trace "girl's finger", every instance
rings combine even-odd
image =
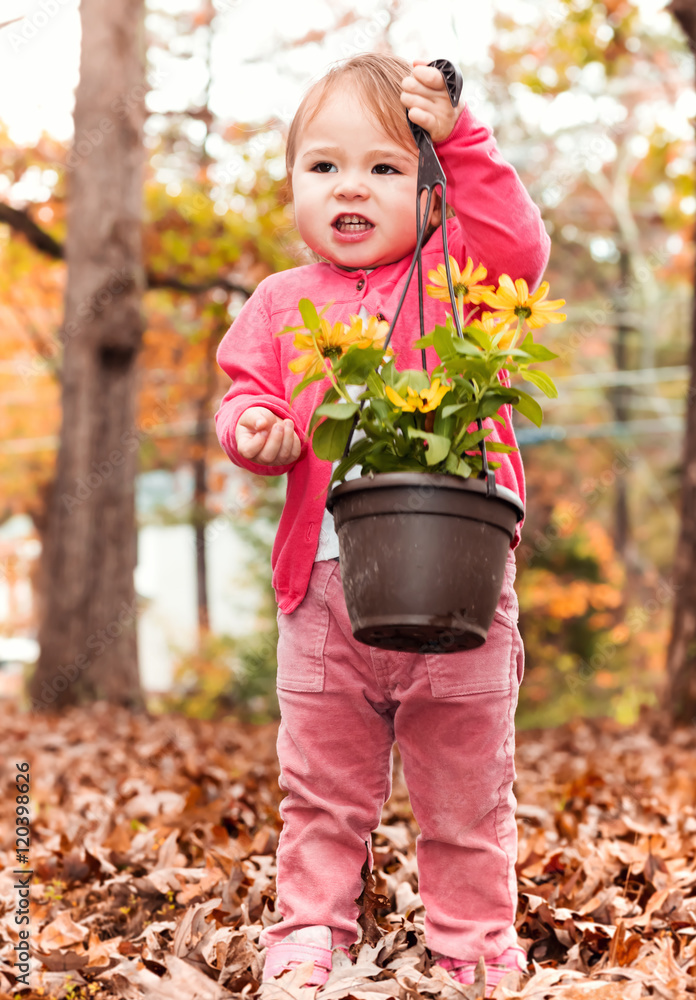
[[[292,436],[294,432],[292,421],[284,421],[282,426],[283,428],[283,434],[277,458],[278,464],[287,464],[292,450]]]
[[[426,87],[421,84],[414,84],[416,85],[404,86],[402,92],[402,102],[404,98],[411,99],[419,98],[423,100],[450,104],[449,99],[445,92]]]
[[[416,108],[436,114],[438,107],[442,108],[442,104],[431,97],[403,92],[402,97],[402,101],[409,109]]]
[[[420,126],[431,133],[437,121],[434,115],[418,107],[409,108],[408,116],[414,123]]]
[[[282,422],[276,421],[271,428],[267,435],[265,444],[258,454],[256,460],[264,464],[274,464],[279,447],[279,444],[282,440]]]
[[[245,431],[239,443],[238,450],[243,457],[253,460],[261,451],[266,440],[266,432],[262,431],[253,433]]]
[[[441,90],[445,89],[445,83],[442,73],[434,67],[426,65],[419,64],[414,66],[412,74],[418,81],[432,89]]]

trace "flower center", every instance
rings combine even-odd
[[[529,307],[525,306],[516,306],[514,310],[515,314],[523,319],[526,319],[530,317],[532,313],[532,311]]]
[[[344,352],[340,345],[322,345],[320,349],[321,353],[324,358],[340,358]]]
[[[454,284],[454,289],[456,297],[460,295],[466,296],[468,294],[469,290],[468,286],[464,284]]]

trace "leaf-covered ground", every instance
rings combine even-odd
[[[417,833],[395,749],[394,790],[374,839],[375,871],[362,892],[361,943],[354,948],[354,962],[338,959],[325,988],[302,988],[300,971],[260,985],[264,954],[256,945],[263,925],[276,921],[274,868],[279,829],[275,724],[258,727],[136,715],[101,704],[57,717],[24,715],[8,704],[1,707],[3,797],[0,818],[0,1000],[17,997],[206,1000],[236,996],[288,1000],[444,997],[448,1000],[472,1000],[483,995],[479,986],[463,987],[432,965],[423,940],[423,909],[418,895],[414,844]],[[517,754],[520,846],[518,930],[530,960],[528,976],[498,987],[498,998],[624,1000],[696,996],[696,730],[674,730],[654,716],[627,730],[608,722],[580,722],[562,729],[519,734]],[[14,815],[15,763],[29,761],[31,778],[31,923],[33,958],[30,990],[15,981],[16,913]]]

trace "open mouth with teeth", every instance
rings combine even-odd
[[[333,222],[332,225],[341,232],[354,233],[366,231],[374,227],[374,224],[361,215],[353,214],[344,214],[336,217]]]

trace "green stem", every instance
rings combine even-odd
[[[516,345],[518,338],[520,334],[523,323],[523,318],[518,315],[518,320],[517,329],[509,346],[509,349],[513,349]]]
[[[470,319],[479,307],[477,304],[467,315],[466,320],[462,320],[462,328],[468,325]]]
[[[351,403],[352,401],[345,391],[343,391],[334,374],[332,365],[330,359],[325,358],[318,347],[315,330],[309,330],[316,353],[321,362],[323,369],[330,380],[333,387],[345,402]],[[328,368],[326,363],[328,360]]]

